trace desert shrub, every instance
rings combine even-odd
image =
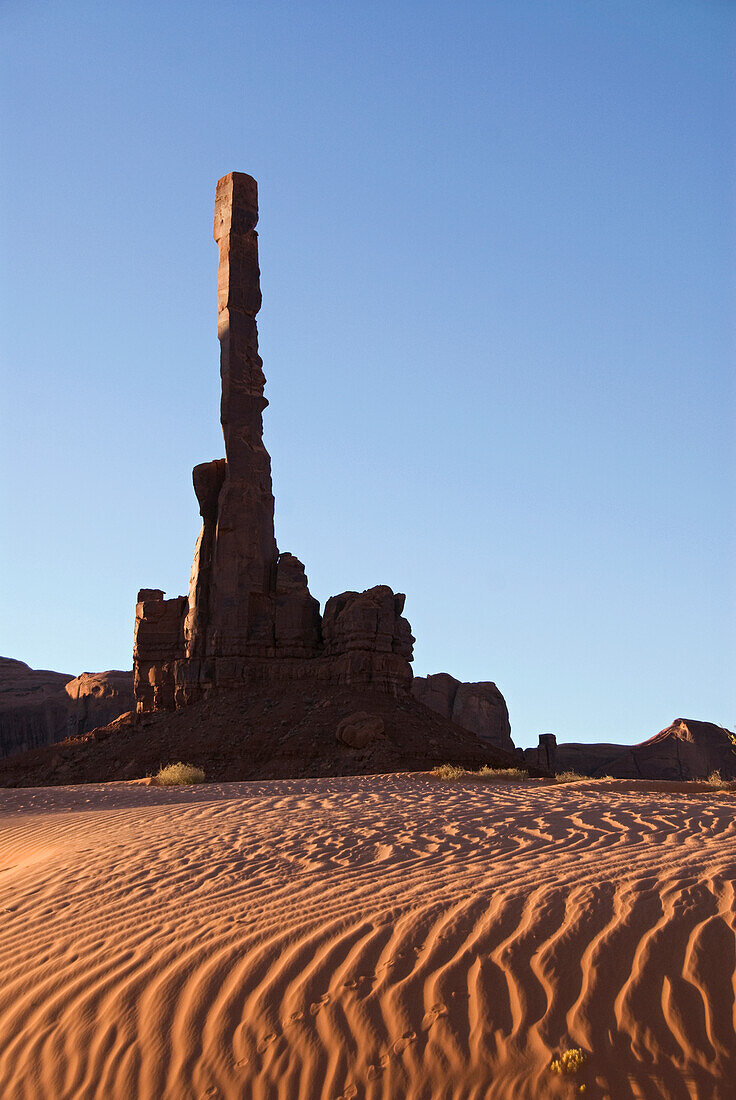
[[[480,776],[497,781],[522,781],[529,779],[529,774],[527,770],[518,768],[494,768],[488,765],[482,766],[477,774]]]
[[[565,771],[556,774],[555,778],[558,783],[569,783],[587,780],[590,778],[574,771]]]
[[[570,1075],[575,1074],[581,1069],[586,1059],[584,1052],[578,1048],[573,1048],[564,1052],[553,1060],[550,1065],[550,1071],[557,1074]]]
[[[720,771],[716,770],[710,774],[705,782],[715,789],[731,790],[736,788],[736,783],[735,781],[722,778]]]
[[[164,786],[189,785],[204,782],[205,778],[204,770],[193,765],[177,762],[160,768],[155,777],[156,783]]]
[[[455,779],[465,774],[465,769],[460,766],[449,764],[443,764],[432,769],[432,774],[441,779]]]

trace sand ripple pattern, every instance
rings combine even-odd
[[[736,796],[730,793],[654,791],[624,783],[582,783],[563,787],[440,782],[423,775],[228,784],[173,792],[129,784],[0,792],[0,1096],[7,1100],[127,1100],[420,1098],[424,1100],[526,1100],[583,1095],[614,1100],[733,1100],[736,1094],[734,882],[736,869]],[[554,1077],[547,1068],[553,1053],[572,1045],[586,1050],[588,1062],[576,1079]]]

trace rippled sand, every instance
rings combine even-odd
[[[0,791],[0,1097],[59,1100],[69,1097],[171,1100],[206,1097],[241,1098],[525,1098],[587,1097],[734,1100],[736,1093],[734,882],[736,867],[736,794],[663,784],[604,783],[499,785],[406,775],[227,784],[172,791],[132,784]],[[550,1059],[569,1046],[587,1053],[584,1070],[568,1078],[549,1073]]]

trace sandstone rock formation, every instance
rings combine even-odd
[[[140,714],[185,707],[216,691],[308,679],[340,685],[370,685],[395,695],[410,690],[413,639],[408,621],[402,617],[404,597],[383,586],[330,598],[321,618],[318,603],[310,594],[303,564],[291,554],[279,552],[274,535],[274,511],[270,459],[263,442],[264,379],[255,318],[261,306],[257,232],[257,181],[242,173],[230,173],[216,184],[214,236],[219,248],[218,299],[218,333],[221,349],[221,417],[226,457],[194,466],[193,481],[202,519],[187,596],[166,600],[160,589],[141,589],[136,610],[134,658],[136,709]]]
[[[424,677],[415,677],[412,683],[412,692],[418,700],[448,719],[477,735],[480,741],[510,752],[514,751],[508,712],[503,696],[495,684],[491,682],[463,683],[446,673],[440,673]]]
[[[538,747],[523,749],[523,755],[527,763],[546,768],[552,772],[561,772],[570,771],[589,776],[612,774],[610,770],[614,761],[626,751],[628,747],[613,743],[557,743],[555,734],[541,734]]]
[[[134,706],[132,672],[114,671],[99,673],[84,673],[76,678],[64,673],[31,669],[26,663],[8,658],[0,658],[0,757],[43,746],[86,733],[95,728],[107,724]]]
[[[523,750],[524,759],[526,763],[533,764],[554,773],[558,770],[558,749],[555,734],[540,734],[537,748]],[[568,770],[568,765],[563,768],[559,768],[559,770]],[[579,770],[570,767],[569,770]]]
[[[719,771],[723,779],[736,778],[736,736],[726,729],[711,723],[688,719],[676,719],[672,724],[648,740],[632,746],[609,743],[562,743],[555,746],[553,756],[546,741],[554,735],[541,735],[539,748],[523,750],[527,763],[554,771],[576,771],[583,775],[596,776],[609,775],[614,778],[680,780],[707,779],[713,771]]]

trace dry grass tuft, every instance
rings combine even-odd
[[[205,778],[204,770],[193,765],[177,762],[161,768],[155,777],[155,782],[159,785],[166,786],[189,785],[204,782]]]
[[[460,777],[465,774],[465,769],[460,766],[449,764],[443,764],[432,769],[432,774],[441,779],[455,779]]]
[[[705,782],[713,788],[716,789],[733,790],[736,786],[736,781],[724,779],[717,769],[710,774]]]
[[[565,771],[556,774],[555,779],[557,783],[569,783],[589,780],[590,778],[574,771]]]
[[[489,765],[484,765],[477,771],[471,771],[458,765],[445,764],[432,768],[432,775],[445,780],[457,779],[462,777],[471,778],[482,778],[486,780],[501,782],[515,782],[527,780],[529,775],[527,770],[518,768],[494,768]]]
[[[529,774],[527,770],[518,768],[494,768],[488,765],[484,765],[480,769],[477,774],[482,777],[496,781],[509,782],[523,781],[529,779]]]

